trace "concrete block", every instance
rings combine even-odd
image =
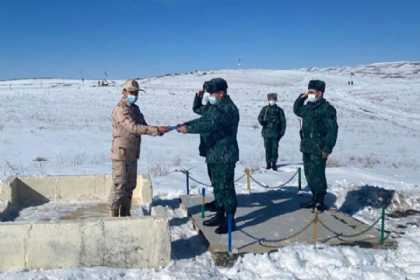
[[[171,243],[170,241],[169,228],[167,219],[150,217],[144,217],[140,219],[127,218],[123,219],[104,220],[105,240],[105,248],[104,265],[114,267],[122,264],[126,267],[136,268],[137,267],[158,267],[167,265],[170,260]]]
[[[126,268],[134,268],[145,267],[149,268],[163,266],[169,264],[171,253],[171,246],[168,221],[165,209],[159,209],[157,217],[125,218],[111,218],[92,220],[68,220],[55,222],[25,223],[0,223],[0,271],[12,270],[61,268],[85,266],[101,266],[105,265]],[[112,186],[112,177],[108,175],[100,176],[46,176],[11,178],[2,184],[0,188],[0,218],[6,208],[8,212],[53,201],[58,202],[91,201],[106,202]],[[153,198],[153,192],[150,178],[138,176],[138,189],[133,195],[133,203],[150,205]]]
[[[109,197],[110,192],[112,187],[112,176],[110,175],[105,175],[101,176],[98,176],[98,183],[96,186],[96,190],[94,190],[98,193],[103,193],[104,195],[104,199],[107,201]]]
[[[56,192],[57,190],[56,200],[63,201],[90,201],[105,200],[106,193],[97,190],[98,184],[103,185],[103,176],[57,176],[57,185]]]
[[[20,204],[24,206],[30,206],[39,204],[38,201],[41,200],[49,201],[49,200],[53,201],[57,200],[57,183],[58,177],[54,176],[30,176],[26,177],[19,177],[16,182],[18,183],[17,188],[18,188],[17,193]]]
[[[165,218],[168,217],[168,209],[165,207],[160,205],[158,206],[153,206],[151,211],[151,215],[155,217],[161,217]]]
[[[31,269],[37,269],[41,268],[46,269],[57,268],[76,267],[80,265],[80,255],[82,243],[80,225],[78,222],[70,222],[62,223],[42,223],[32,224],[26,242],[27,246],[26,253],[26,268]]]
[[[108,266],[126,268],[154,268],[164,266],[170,262],[171,246],[168,219],[151,217],[143,217],[139,218],[109,218],[97,220],[73,221],[63,221],[52,223],[35,223],[31,224],[19,223],[0,223],[0,271],[10,271],[28,269],[43,269],[100,266]]]
[[[133,193],[133,203],[136,204],[147,205],[152,203],[153,199],[153,188],[151,180],[152,179],[148,176],[138,176],[137,182],[137,186]]]
[[[0,184],[0,221],[1,221],[5,212],[12,200],[11,194],[11,190],[9,186],[8,185]]]
[[[104,224],[103,220],[98,220],[96,221],[90,221],[82,222],[81,227],[81,237],[82,241],[80,257],[80,265],[88,267],[95,266],[99,266],[103,264],[103,260],[105,252],[104,243],[105,243],[105,239]]]
[[[108,175],[98,175],[96,176],[28,176],[16,178],[4,185],[9,187],[16,198],[14,205],[18,203],[22,207],[33,206],[52,201],[61,201],[65,202],[80,201],[108,201],[109,196],[112,186],[112,176]],[[133,196],[133,204],[151,204],[153,197],[153,192],[150,178],[138,176],[138,183]],[[0,201],[4,193],[0,192]]]
[[[0,201],[5,201],[6,199],[4,198],[5,194],[5,187],[3,183],[0,183]]]
[[[27,245],[26,240],[27,234],[31,226],[32,225],[26,224],[19,224],[3,223],[0,227],[0,271],[9,271],[20,270],[25,268],[25,246]]]

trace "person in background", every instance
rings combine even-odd
[[[259,114],[258,119],[259,122],[262,127],[262,135],[264,139],[264,143],[266,159],[266,169],[270,169],[277,170],[278,151],[279,143],[280,139],[284,136],[286,128],[286,120],[284,112],[282,108],[277,105],[277,93],[270,93],[267,95],[268,105],[264,106]]]

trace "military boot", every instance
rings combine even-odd
[[[272,170],[277,171],[278,170],[277,166],[277,162],[275,161],[273,161],[271,165],[272,166]]]
[[[315,208],[320,212],[324,212],[323,211],[327,210],[327,209],[324,203],[322,202],[318,202],[315,204]]]
[[[266,166],[267,171],[268,170],[272,168],[271,163],[272,162],[267,161]]]
[[[225,224],[226,220],[225,218],[224,211],[219,209],[217,209],[216,215],[215,215],[211,218],[203,222],[203,225],[208,226],[218,226],[224,224]]]
[[[316,203],[315,207],[319,210],[318,211],[322,212],[328,209],[327,208],[325,205],[324,201],[325,195],[318,195],[317,200],[316,198]]]
[[[314,197],[311,200],[306,202],[302,204],[302,207],[308,209],[314,209],[316,205],[316,201]]]
[[[118,209],[111,209],[111,217],[119,217],[120,213],[120,209],[116,208]]]
[[[228,233],[228,219],[224,219],[227,220],[222,224],[218,226],[215,230],[215,233],[218,234],[224,234]],[[234,220],[234,215],[232,215],[232,232],[235,231],[236,227],[235,218]]]
[[[120,216],[123,217],[131,216],[130,209],[130,207],[126,206],[122,206],[120,212]]]
[[[216,204],[215,200],[211,202],[205,203],[204,208],[205,206],[205,211],[216,212],[217,210]]]

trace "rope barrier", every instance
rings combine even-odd
[[[339,233],[335,231],[325,224],[315,212],[314,218],[301,229],[299,231],[295,232],[288,236],[277,239],[273,239],[261,238],[255,236],[241,229],[240,232],[252,239],[254,239],[260,246],[272,248],[277,248],[277,246],[272,246],[263,243],[278,243],[290,240],[303,233],[310,227],[316,223],[318,223],[328,231],[336,235],[336,237],[347,238],[351,238],[356,237],[362,235],[367,232],[374,228],[381,221],[381,217],[379,218],[372,224],[367,228],[359,232],[353,234],[349,234]],[[391,234],[391,232],[387,230],[387,236],[383,239],[387,240]],[[241,247],[242,248],[250,245],[251,244],[247,244]]]
[[[357,233],[351,234],[338,233],[325,224],[325,222],[320,219],[319,220],[320,225],[322,226],[328,231],[334,234],[338,237],[349,238],[353,238],[362,235],[367,232],[374,228],[382,219],[380,216],[375,222],[365,229]]]
[[[299,175],[300,171],[299,169],[293,174],[291,178],[290,178],[285,182],[280,185],[272,187],[259,181],[252,176],[250,170],[246,169],[244,174],[234,180],[235,183],[245,178],[245,177],[250,178],[253,182],[262,187],[268,189],[274,189],[281,188],[285,186],[291,182],[297,175]],[[174,172],[178,172],[187,175],[188,179],[200,185],[207,187],[212,187],[212,185],[208,183],[203,182],[200,180],[194,177],[190,174],[189,170],[183,169],[179,170],[175,170]]]
[[[190,180],[198,184],[208,187],[212,187],[212,185],[208,184],[202,182],[197,179],[193,178],[195,177],[189,176]]]
[[[287,185],[288,184],[298,175],[299,171],[296,171],[292,176],[291,178],[290,178],[285,182],[277,186],[274,186],[272,187],[259,181],[256,179],[251,175],[250,176],[251,180],[255,183],[261,187],[268,189],[274,189],[281,188]]]
[[[246,175],[245,173],[244,175],[243,175],[238,178],[234,180],[235,183],[243,179]]]
[[[181,170],[176,170],[173,172],[180,172],[178,173],[188,174],[189,179],[194,182],[200,185],[207,187],[212,187],[212,185],[207,183],[205,183],[191,176],[188,170],[183,169]],[[243,179],[246,175],[245,174],[239,177],[234,180],[235,183]]]
[[[311,225],[315,223],[316,219],[315,215],[314,218],[300,230],[286,237],[285,237],[278,239],[272,239],[260,238],[256,237],[249,233],[243,230],[240,230],[241,232],[252,239],[254,239],[260,245],[264,247],[270,247],[277,248],[276,246],[272,246],[264,244],[262,243],[277,243],[286,241],[292,239],[306,231]],[[249,245],[249,244],[244,246],[244,247]]]
[[[316,243],[317,239],[317,225],[318,223],[324,228],[328,231],[333,234],[338,238],[352,238],[360,236],[364,234],[374,228],[378,223],[382,221],[381,236],[381,245],[383,245],[384,241],[388,239],[392,232],[387,231],[387,237],[384,236],[384,209],[382,210],[382,216],[375,220],[374,223],[369,226],[365,229],[359,232],[351,234],[340,233],[336,231],[326,224],[317,214],[316,211],[313,219],[300,230],[286,237],[278,239],[274,239],[258,238],[243,230],[241,230],[242,233],[255,240],[260,246],[269,247],[274,247],[263,243],[277,243],[289,240],[294,238],[308,229],[312,225],[314,225],[312,237]],[[266,189],[276,189],[281,188],[285,186],[291,182],[296,176],[300,175],[300,168],[285,182],[277,186],[272,187],[259,181],[252,176],[250,170],[246,168],[245,174],[241,176],[234,180],[235,183],[241,180],[246,177],[247,179],[247,184],[250,185],[250,180],[262,187]],[[186,175],[187,183],[187,194],[189,194],[189,182],[190,180],[200,185],[207,187],[212,187],[211,185],[203,182],[191,176],[189,171],[185,169],[181,170],[177,170],[174,172],[179,172]],[[202,195],[204,198],[204,187],[202,190]]]

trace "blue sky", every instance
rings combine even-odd
[[[0,79],[47,76],[75,78],[102,78],[106,70],[111,78],[120,79],[130,77],[205,69],[236,68],[239,57],[243,68],[269,68],[282,69],[313,66],[353,65],[375,62],[405,60],[420,60],[420,1],[367,1],[356,0],[348,1],[297,1],[263,0],[257,1],[219,0],[122,0],[118,1],[94,0],[5,0],[1,2],[0,17]]]

